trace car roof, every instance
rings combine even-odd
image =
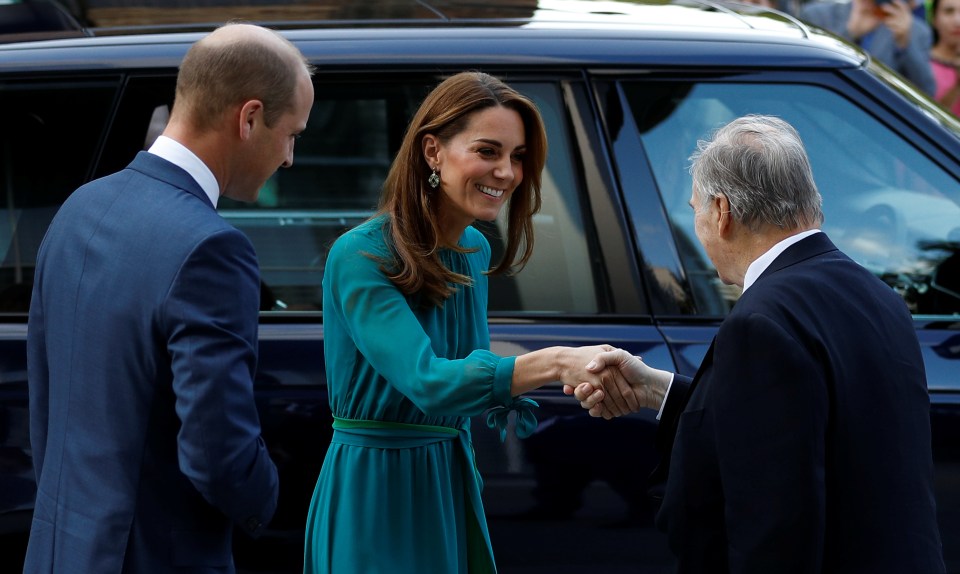
[[[777,65],[800,68],[861,66],[867,57],[862,51],[830,35],[809,27],[787,14],[751,5],[705,0],[611,0],[597,1],[575,0],[388,0],[375,3],[326,0],[305,5],[287,4],[256,12],[220,8],[221,20],[211,20],[214,8],[176,9],[164,17],[120,6],[91,9],[89,13],[99,18],[96,26],[84,29],[82,37],[2,44],[0,50],[7,71],[59,69],[81,65],[95,69],[176,67],[191,43],[236,14],[258,16],[246,19],[278,30],[296,43],[320,67],[391,65],[415,62],[419,65],[518,65],[615,67],[629,65],[694,65],[711,66],[735,63],[741,67]],[[108,4],[111,0],[87,0],[87,5]]]

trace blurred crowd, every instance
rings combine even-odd
[[[960,21],[960,0],[811,0],[805,3],[798,0],[742,0],[743,2],[776,9],[798,17],[809,24],[822,28],[855,43],[929,95],[955,115],[960,116]]]

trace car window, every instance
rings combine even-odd
[[[692,183],[687,167],[697,139],[706,138],[715,129],[737,117],[749,113],[777,115],[797,128],[807,149],[823,202],[825,217],[823,228],[837,246],[897,291],[915,315],[954,315],[960,312],[960,189],[952,176],[891,129],[837,93],[816,86],[670,82],[656,83],[626,82],[621,86],[633,113],[641,139],[678,243],[690,246],[680,254],[693,295],[707,300],[697,301],[697,309],[711,309],[712,300],[723,300],[728,310],[741,294],[739,288],[723,285],[694,234],[692,214],[688,204]]]
[[[576,155],[566,121],[563,103],[556,84],[512,82],[512,86],[519,90],[536,103],[544,120],[548,144],[548,158],[542,177],[542,208],[534,218],[534,253],[528,264],[517,275],[491,277],[489,310],[493,312],[585,313],[590,314],[601,310],[598,300],[597,271],[589,238],[595,236],[586,229],[584,194],[576,168]],[[489,232],[489,226],[481,225],[494,245],[493,261],[498,261],[506,230],[504,209],[497,223],[498,233]]]
[[[262,189],[257,203],[246,204],[221,198],[218,211],[252,239],[260,261],[264,312],[321,311],[321,283],[327,250],[338,235],[372,215],[377,205],[381,188],[410,118],[436,80],[432,78],[419,82],[320,82],[307,128],[296,145],[293,168],[279,170]],[[595,313],[598,308],[596,274],[592,271],[579,189],[558,86],[551,83],[518,83],[512,84],[537,102],[546,122],[550,150],[547,168],[543,175],[543,208],[535,219],[535,254],[521,274],[491,277],[489,309],[495,312]],[[490,241],[497,262],[504,245],[505,218],[496,222],[478,225]]]
[[[119,83],[112,79],[86,81],[72,79],[68,81],[0,82],[0,109],[5,110],[5,126],[0,132],[0,188],[4,197],[0,210],[0,313],[24,313],[28,311],[35,263],[41,240],[57,209],[69,194],[89,177],[94,155],[98,148]]]
[[[411,116],[437,80],[433,75],[419,80],[380,78],[378,82],[336,81],[320,77],[308,128],[297,143],[293,168],[279,170],[262,188],[257,202],[248,204],[220,198],[218,209],[222,215],[252,239],[261,265],[262,310],[267,312],[320,311],[322,277],[327,250],[337,236],[370,216],[376,208],[382,185]],[[112,122],[109,111],[120,85],[119,80],[0,84],[0,102],[13,112],[13,128],[4,131],[2,152],[6,215],[0,220],[0,246],[6,254],[0,269],[0,311],[27,312],[35,253],[53,213],[66,197],[84,181],[123,169],[139,151],[148,149],[167,124],[174,95],[174,74],[128,77]],[[543,209],[535,218],[535,248],[533,257],[519,275],[490,277],[490,311],[496,313],[594,313],[600,310],[597,263],[590,253],[582,190],[558,84],[554,82],[514,82],[515,86],[537,102],[546,123],[550,150],[542,182]],[[490,241],[497,262],[504,246],[505,218],[493,223],[477,223]],[[49,169],[51,158],[56,158],[57,170]],[[68,89],[70,105],[64,105]]]

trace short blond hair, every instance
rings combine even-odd
[[[297,48],[275,31],[249,24],[230,23],[222,26],[193,45],[181,63],[176,86],[175,113],[181,111],[192,125],[202,131],[211,129],[224,112],[231,107],[252,100],[262,101],[264,108],[264,122],[271,128],[280,116],[293,109],[298,77],[305,69],[309,75],[313,73],[313,68]]]

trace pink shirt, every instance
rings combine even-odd
[[[936,88],[935,97],[938,101],[947,91],[957,83],[958,79],[957,70],[953,67],[942,63],[931,58],[931,66],[934,76],[936,84]],[[953,114],[960,117],[960,98],[958,98],[951,108]]]

